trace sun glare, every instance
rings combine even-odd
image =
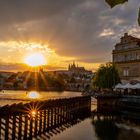
[[[26,57],[24,61],[25,61],[26,64],[30,66],[35,67],[43,65],[45,65],[46,62],[44,56],[42,54],[38,53],[33,53],[35,54],[32,54]]]
[[[28,93],[28,97],[32,99],[36,99],[40,97],[38,92],[36,91],[32,91]]]
[[[36,110],[32,110],[31,112],[31,116],[34,117],[36,116],[37,112]]]

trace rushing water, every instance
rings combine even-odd
[[[65,98],[73,97],[77,96],[81,96],[81,92],[73,92],[69,91],[59,92],[37,92],[33,91],[29,92],[25,91],[19,91],[7,90],[3,90],[5,91],[1,91],[0,94],[0,106],[3,106],[9,104],[9,105],[14,103],[25,102],[23,103],[28,102],[34,100],[46,100],[50,99]]]

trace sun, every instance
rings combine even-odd
[[[40,65],[45,65],[46,63],[46,61],[43,55],[39,53],[35,53],[30,55],[29,55],[25,58],[24,62],[28,65],[33,67],[42,66]]]
[[[28,97],[32,99],[36,99],[40,97],[38,92],[36,91],[31,91],[28,93]]]

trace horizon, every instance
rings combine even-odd
[[[35,69],[37,68],[32,68],[26,64],[22,63],[20,63],[20,67],[21,66],[23,67],[20,69],[13,70],[13,67],[12,70],[8,69],[7,70],[3,69],[5,70],[0,69],[0,73],[3,72],[11,72],[15,73],[22,72],[31,71],[35,71],[31,69]],[[64,68],[66,67],[60,68],[61,69],[55,68],[50,66],[50,67],[47,65],[42,65],[40,66],[44,69],[42,70],[46,72],[61,71],[68,71],[68,67]],[[89,71],[96,72],[96,70],[88,69],[85,67],[84,68]],[[78,67],[83,67],[80,65],[78,65]]]

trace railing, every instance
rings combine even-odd
[[[45,133],[71,122],[71,123],[78,120],[82,119],[90,114],[91,104],[91,98],[87,96],[88,97],[77,97],[66,99],[47,100],[45,101],[36,101],[24,104],[20,103],[21,104],[14,104],[10,106],[6,105],[6,106],[0,108],[0,140],[10,140],[10,139],[14,140],[16,139],[21,140],[25,140],[34,138],[43,133]]]

